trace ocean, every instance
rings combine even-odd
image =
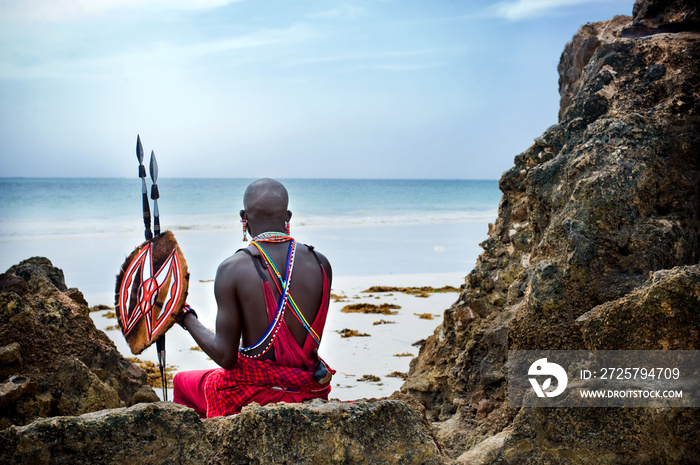
[[[312,244],[330,259],[336,275],[422,274],[444,272],[468,272],[480,251],[478,244],[486,238],[487,223],[495,220],[501,195],[496,181],[449,180],[287,179],[282,181],[289,191],[292,235],[302,242]],[[113,279],[126,255],[143,240],[143,223],[141,213],[141,180],[135,177],[131,179],[96,179],[0,178],[0,269],[4,270],[29,256],[44,255],[65,271],[68,287],[79,287],[87,296],[103,299],[113,291]],[[162,179],[158,183],[160,193],[159,206],[162,229],[175,231],[194,278],[213,279],[217,264],[243,245],[238,213],[242,206],[242,195],[250,179]]]

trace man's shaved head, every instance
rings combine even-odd
[[[263,178],[253,182],[247,188],[244,194],[243,201],[245,210],[249,216],[258,217],[277,217],[279,214],[283,216],[287,214],[288,202],[288,193],[285,187],[279,182],[275,180],[267,178]]]

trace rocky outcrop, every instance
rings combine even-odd
[[[697,432],[700,421],[700,409],[603,408],[529,408],[520,410],[497,455],[498,461],[481,463],[494,463],[513,465],[541,463],[556,464],[649,464],[698,464],[700,443]]]
[[[617,17],[609,22],[585,25],[566,47],[559,67],[562,104],[559,123],[546,130],[500,179],[502,197],[497,220],[491,227],[475,269],[468,275],[457,302],[445,312],[443,324],[426,340],[402,390],[420,399],[450,455],[460,463],[693,463],[700,461],[698,437],[687,432],[700,430],[700,418],[695,410],[611,409],[517,409],[507,407],[505,365],[509,349],[700,349],[698,330],[700,307],[697,278],[700,255],[700,31],[697,27],[698,3],[693,1],[639,1],[634,5],[634,17]]]
[[[0,438],[0,463],[9,465],[26,463],[41,464],[73,464],[78,457],[82,463],[119,464],[127,463],[156,464],[298,464],[439,464],[444,463],[440,452],[419,412],[402,401],[386,399],[374,402],[355,402],[349,403],[314,401],[304,404],[278,404],[261,407],[256,404],[246,407],[239,415],[201,420],[193,410],[171,403],[140,404],[133,407],[102,411],[75,417],[58,417],[40,420],[26,426],[7,428]]]
[[[600,45],[621,37],[623,27],[629,26],[630,16],[617,16],[610,21],[594,23],[589,23],[581,27],[571,40],[565,46],[558,66],[560,103],[559,118],[561,120],[565,111],[570,105],[574,97],[580,91],[582,73],[583,69],[589,62],[595,51]]]
[[[262,407],[256,405],[244,408],[239,415],[205,420],[209,440],[216,451],[210,463],[223,465],[284,463],[295,464],[345,464],[349,463],[372,464],[444,464],[441,453],[430,432],[430,426],[418,411],[400,400],[384,399],[376,401],[337,402],[313,401],[302,404],[278,404]]]
[[[8,465],[32,463],[37,465],[86,463],[97,464],[141,464],[145,465],[166,464],[198,464],[207,463],[212,454],[211,447],[207,440],[204,427],[198,416],[193,410],[171,403],[143,403],[129,408],[104,410],[79,416],[65,416],[42,419],[21,427],[13,426],[3,431],[0,441],[0,462]]]
[[[631,348],[638,350],[697,350],[700,337],[700,266],[696,265],[656,271],[647,282],[622,298],[604,303],[583,314],[576,321],[580,326],[585,348],[591,350],[623,350]]]
[[[146,384],[146,373],[124,358],[104,333],[96,329],[89,315],[88,305],[79,290],[66,288],[62,271],[52,265],[48,259],[36,257],[24,261],[0,275],[0,359],[0,429],[12,424],[23,425],[42,417],[82,414],[108,408],[126,406],[143,401],[158,401],[158,396]]]
[[[696,0],[639,0],[634,3],[633,14],[633,21],[628,30],[629,35],[640,35],[664,32],[695,31],[700,30],[700,6]]]

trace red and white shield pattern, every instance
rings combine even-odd
[[[123,332],[125,336],[133,329],[141,318],[145,320],[149,342],[153,340],[153,335],[162,328],[168,317],[173,313],[183,291],[182,269],[176,249],[171,253],[159,269],[154,273],[154,267],[152,253],[152,243],[149,242],[133,259],[126,270],[120,286],[119,299],[119,306]],[[134,297],[130,289],[137,285],[138,289]]]

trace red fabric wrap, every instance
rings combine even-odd
[[[331,388],[330,383],[322,385],[315,381],[311,372],[304,369],[280,366],[269,360],[262,361],[245,357],[239,355],[237,366],[233,370],[215,369],[207,377],[205,385],[205,393],[207,404],[207,417],[221,416],[239,413],[244,406],[254,402],[263,405],[276,402],[301,402],[314,398],[328,399]]]

